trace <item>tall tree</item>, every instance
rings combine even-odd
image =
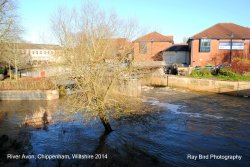
[[[0,41],[3,42],[15,41],[18,39],[21,29],[19,24],[18,23],[18,17],[16,13],[17,8],[16,4],[17,3],[12,0],[0,0]]]
[[[11,68],[14,67],[15,69],[15,78],[17,81],[18,75],[18,69],[26,67],[29,59],[29,56],[24,49],[20,47],[20,44],[16,43],[9,42],[5,42],[0,44],[0,53],[1,57],[0,58],[0,62],[3,62],[8,65],[9,70],[10,78],[12,78]]]
[[[0,0],[0,61],[9,65],[9,69],[11,68],[10,66],[14,66],[16,70],[16,77],[17,75],[17,68],[23,65],[23,61],[24,61],[19,51],[18,46],[16,42],[20,41],[20,37],[19,36],[21,32],[21,27],[18,23],[17,6],[15,1],[11,0]]]
[[[134,69],[124,62],[129,62],[129,56],[132,50],[132,44],[126,40],[134,37],[134,31],[137,25],[133,22],[125,22],[119,19],[116,14],[108,14],[103,11],[94,4],[90,3],[82,4],[81,10],[67,10],[62,8],[58,9],[57,13],[52,16],[52,28],[64,51],[65,64],[69,67],[71,75],[74,79],[76,84],[76,94],[67,97],[67,101],[66,103],[70,111],[81,112],[85,120],[100,118],[106,132],[111,132],[112,130],[110,123],[110,119],[112,118],[134,113],[141,110],[142,102],[139,98],[126,96],[125,90],[121,90],[123,83],[128,82]]]

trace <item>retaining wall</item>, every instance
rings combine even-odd
[[[57,90],[3,90],[5,91],[0,91],[0,100],[50,100],[59,99],[59,91]]]
[[[144,83],[156,86],[164,86],[175,87],[184,88],[197,91],[202,91],[227,94],[238,96],[246,96],[250,97],[250,82],[238,81],[224,81],[208,79],[199,79],[186,77],[178,76],[169,76],[165,75],[161,76],[153,76]]]

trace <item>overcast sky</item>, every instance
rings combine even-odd
[[[189,37],[219,22],[232,22],[246,27],[250,27],[250,0],[172,0],[95,0],[100,7],[108,12],[115,11],[121,18],[133,18],[143,27],[149,32],[152,31],[156,31],[165,35],[173,35],[175,43],[180,43],[184,37]],[[18,8],[19,7],[20,22],[24,29],[23,39],[35,43],[54,43],[50,30],[50,18],[51,16],[59,6],[66,6],[72,8],[78,8],[83,0],[19,0]]]

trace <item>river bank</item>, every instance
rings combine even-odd
[[[61,99],[50,101],[0,101],[0,138],[5,139],[7,135],[9,140],[2,144],[2,148],[9,146],[14,150],[14,146],[22,144],[15,154],[34,155],[37,159],[32,158],[27,160],[23,166],[29,167],[36,166],[70,166],[148,166],[202,166],[206,167],[211,166],[247,166],[250,153],[249,113],[250,109],[250,104],[248,99],[244,98],[236,98],[219,94],[192,91],[165,87],[165,88],[142,87],[142,96],[145,97],[145,102],[152,106],[159,107],[157,111],[141,116],[140,115],[127,117],[117,120],[115,119],[111,121],[114,131],[108,135],[103,134],[104,128],[99,120],[93,121],[89,124],[85,124],[84,118],[79,114],[67,113],[61,109]],[[44,128],[37,128],[22,126],[26,119],[30,120],[33,116],[35,112],[40,112],[40,107],[51,113],[51,122]],[[94,155],[97,154],[107,155],[107,159],[93,160],[74,159],[54,160],[39,159],[39,155],[60,155],[85,154]],[[236,155],[242,156],[241,160],[225,160],[203,159],[195,160],[187,158],[189,154],[192,155]],[[12,159],[4,162],[7,153],[12,153],[11,150],[4,150],[2,159],[0,159],[0,166],[11,166],[13,162],[18,166],[22,166],[22,161]],[[14,143],[15,139],[20,139],[20,141]]]
[[[149,78],[141,80],[143,85],[161,87],[165,87],[182,88],[197,91],[211,92],[213,93],[226,94],[235,96],[250,97],[250,82],[242,81],[225,81],[209,79],[200,79],[187,77],[171,75],[163,75],[159,76],[153,76]]]

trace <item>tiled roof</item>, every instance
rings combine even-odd
[[[173,45],[163,51],[189,51],[189,46],[186,44],[176,44],[174,45]]]
[[[112,39],[111,39],[113,43],[117,48],[124,47],[124,46],[129,44],[130,42],[125,38],[114,38]]]
[[[151,33],[150,33],[135,40],[134,42],[147,42],[151,41],[160,42],[173,42],[173,36],[165,36],[157,32],[153,32]]]
[[[250,38],[250,28],[244,27],[236,24],[230,23],[219,23],[197,34],[192,37],[193,39],[206,38],[226,39],[232,38],[235,39],[239,39]]]

